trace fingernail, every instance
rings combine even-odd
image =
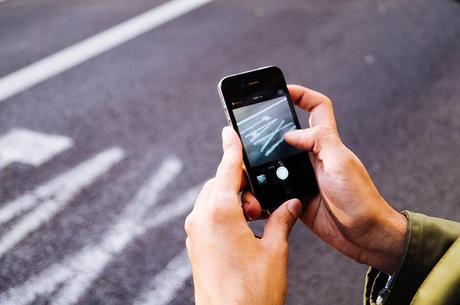
[[[284,138],[287,139],[285,138],[290,138],[295,137],[296,133],[296,131],[294,130],[290,131],[289,131],[284,134]]]
[[[292,199],[287,203],[287,207],[291,214],[296,218],[300,217],[302,208],[301,203],[298,199]]]
[[[249,206],[249,202],[243,201],[242,204],[244,213],[245,213],[247,219],[250,221],[254,220],[252,216],[250,214],[249,216],[250,210],[247,210],[247,206]]]
[[[224,150],[225,149],[232,145],[232,140],[231,127],[227,126],[225,127],[224,127],[222,131],[222,136]]]

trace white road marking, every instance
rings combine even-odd
[[[24,129],[13,129],[0,138],[0,170],[14,162],[18,162],[35,166],[39,166],[65,150],[70,148],[73,144],[73,142],[70,138],[63,136],[45,134]]]
[[[284,123],[286,121],[282,120],[275,129],[275,130],[267,134],[261,138],[253,142],[253,145],[257,145],[260,143],[265,141],[264,145],[262,145],[260,152],[262,152],[264,151],[266,147],[277,133],[278,133],[281,127]]]
[[[148,286],[150,289],[138,298],[134,303],[134,305],[167,305],[173,300],[178,290],[182,288],[186,280],[191,276],[192,272],[186,250],[183,250],[169,262],[165,268],[152,279]]]
[[[283,120],[282,120],[275,129],[275,130],[265,135],[261,138],[253,142],[253,145],[257,145],[263,142],[265,142],[263,146],[261,147],[260,152],[264,152],[265,148],[271,143],[274,138],[277,139],[275,145],[270,148],[264,156],[268,156],[280,143],[284,141],[284,136],[283,138],[284,133],[275,138],[276,135],[285,129],[290,130],[295,129],[296,126],[291,122],[286,123],[288,124],[283,125],[285,121]]]
[[[20,219],[17,224],[13,225],[11,230],[6,232],[0,240],[0,258],[8,251],[29,234],[48,221],[68,204],[81,189],[89,185],[106,172],[115,164],[119,162],[124,156],[124,151],[117,147],[113,147],[101,153],[82,163],[70,171],[60,176],[53,181],[39,188],[29,196],[24,196],[8,204],[1,210],[2,220],[6,221],[21,211],[31,209],[38,201],[43,200],[35,210],[33,210]]]
[[[276,118],[269,120],[267,123],[259,127],[244,137],[246,138],[250,138],[250,142],[252,143],[256,140],[268,129],[279,119]]]
[[[124,153],[120,148],[115,147],[99,154],[88,160],[81,163],[74,168],[56,177],[44,184],[38,187],[33,191],[24,195],[5,204],[0,209],[0,224],[7,222],[18,215],[31,209],[55,194],[62,192],[78,192],[78,189],[83,187],[91,182],[84,180],[88,177],[93,177],[92,179],[102,174],[106,171],[113,165],[123,159]]]
[[[105,234],[101,243],[95,247],[91,246],[80,254],[80,258],[76,260],[80,272],[76,273],[73,278],[62,287],[57,295],[53,299],[52,304],[56,305],[73,304],[77,302],[84,294],[114,256],[114,253],[118,253],[125,248],[128,243],[136,236],[139,229],[139,224],[146,213],[156,205],[159,194],[178,174],[181,170],[182,164],[177,158],[170,158],[163,162],[160,168],[140,189],[133,200],[129,203],[117,222],[112,229]]]
[[[236,124],[239,126],[241,126],[242,125],[261,114],[269,110],[274,107],[275,107],[281,103],[287,101],[286,97],[281,97],[279,101],[273,104],[268,107],[263,109],[252,115],[241,121]]]
[[[254,128],[259,125],[265,121],[271,120],[271,117],[269,116],[266,116],[262,117],[259,121],[248,127],[243,131],[239,133],[242,135],[243,135],[249,131],[250,130]]]
[[[212,1],[213,0],[172,0],[159,6],[82,41],[8,75],[0,79],[0,103],[10,97],[75,66],[107,51],[140,35],[191,11]]]
[[[27,194],[5,204],[0,210],[0,225],[10,220],[22,212],[29,210],[41,200],[37,193],[38,189],[31,194]]]
[[[95,280],[114,257],[125,249],[129,242],[150,230],[160,226],[190,210],[198,192],[198,187],[193,187],[173,202],[165,204],[161,209],[153,209],[154,214],[145,221],[137,221],[134,227],[130,225],[127,232],[119,232],[121,228],[125,229],[128,223],[132,224],[134,219],[129,219],[127,213],[122,213],[116,225],[105,234],[101,243],[88,246],[60,263],[56,263],[39,274],[32,277],[20,286],[11,288],[0,296],[0,305],[25,305],[33,303],[37,297],[50,295],[62,286],[62,288],[54,298],[51,304],[74,304],[84,295]],[[155,205],[155,201],[141,203],[150,209]],[[146,196],[147,183],[135,197],[136,199],[143,192]],[[136,204],[135,198],[131,204]],[[158,196],[154,194],[152,198]]]
[[[191,188],[178,198],[172,203],[166,204],[162,208],[163,211],[160,213],[156,213],[145,220],[140,232],[137,234],[143,234],[145,230],[142,228],[150,229],[156,227],[169,221],[169,220],[180,216],[186,212],[191,209],[196,198],[201,185],[199,185]]]

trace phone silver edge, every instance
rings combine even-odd
[[[227,121],[228,126],[230,126],[235,129],[235,126],[234,126],[229,114],[229,110],[228,109],[224,99],[221,87],[222,85],[222,81],[226,78],[230,76],[232,76],[240,74],[240,73],[236,74],[223,77],[218,83],[217,87],[218,95],[224,110]],[[253,194],[255,194],[253,186],[245,164],[243,163],[243,169],[245,173],[249,186],[250,190]]]

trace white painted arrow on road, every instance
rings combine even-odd
[[[46,162],[58,154],[72,147],[73,142],[70,138],[63,136],[46,134],[24,129],[13,129],[0,138],[0,169],[1,169],[15,162],[36,166],[38,166]]]

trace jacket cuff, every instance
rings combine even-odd
[[[416,292],[424,280],[439,260],[452,244],[458,237],[460,233],[460,224],[446,220],[426,216],[421,214],[404,211],[403,213],[408,219],[408,240],[400,268],[395,274],[390,287],[385,286],[388,281],[388,275],[373,268],[370,268],[366,276],[366,282],[364,294],[364,305],[376,304],[379,293],[385,288],[388,290],[381,304],[402,305],[410,304]]]

